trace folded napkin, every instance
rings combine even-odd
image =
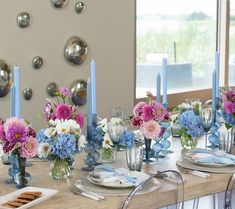
[[[97,182],[102,183],[100,182],[107,183],[118,182],[122,184],[123,183],[130,184],[134,186],[136,186],[143,180],[138,178],[134,176],[131,176],[128,170],[124,168],[114,168],[110,165],[106,164],[107,165],[99,165],[95,167],[94,171],[89,173],[92,178],[92,180]]]
[[[220,164],[235,165],[235,156],[225,153],[225,152],[220,150],[214,151],[203,149],[193,149],[192,151],[191,149],[187,155],[189,157],[195,162],[203,163],[208,164]]]

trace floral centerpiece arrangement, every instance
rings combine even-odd
[[[226,128],[228,129],[234,126],[235,124],[235,93],[232,89],[228,89],[223,92],[222,101],[223,102],[222,109],[222,114],[224,119],[226,123]]]
[[[106,118],[101,120],[100,120],[97,125],[96,132],[98,143],[101,149],[100,155],[102,155],[100,157],[103,162],[111,162],[115,160],[116,158],[116,151],[120,148],[118,147],[123,146],[121,143],[121,138],[124,131],[124,124],[122,119],[118,118],[111,118],[110,122],[108,122]]]
[[[11,156],[15,158],[15,168],[13,163],[12,165],[13,167],[9,171],[9,173],[14,180],[19,186],[19,187],[23,187],[29,182],[31,178],[30,174],[25,171],[26,161],[27,158],[31,158],[37,156],[38,142],[35,137],[35,133],[28,125],[25,120],[14,117],[10,117],[4,123],[3,120],[0,124],[0,139],[3,145],[3,149],[4,153],[11,154]]]
[[[169,115],[168,111],[164,108],[162,104],[153,100],[153,98],[152,94],[148,93],[148,96],[149,102],[138,102],[133,109],[133,115],[131,118],[131,124],[132,126],[140,128],[140,130],[143,134],[145,139],[146,151],[146,159],[149,159],[149,155],[151,143],[151,140],[156,140],[156,141],[164,134],[165,128],[161,126],[161,122],[170,120],[169,119]]]
[[[197,144],[197,142],[196,138],[200,136],[204,133],[204,130],[202,126],[202,122],[200,116],[196,114],[195,113],[193,110],[187,110],[179,115],[179,124],[181,128],[179,132],[180,132],[181,136],[181,143],[183,147],[183,148],[188,149],[195,148]]]
[[[37,135],[39,143],[38,156],[50,159],[52,162],[51,166],[50,171],[51,176],[56,179],[61,179],[66,178],[70,175],[70,171],[71,161],[74,161],[73,157],[78,150],[78,141],[80,137],[81,133],[81,129],[84,124],[84,117],[82,113],[78,109],[76,106],[70,105],[65,103],[66,99],[71,96],[70,91],[66,88],[62,86],[56,94],[57,100],[58,102],[56,104],[54,101],[48,100],[44,110],[44,117],[48,122],[48,128],[40,130]],[[58,101],[62,99],[62,104]]]

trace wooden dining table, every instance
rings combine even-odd
[[[111,195],[105,196],[105,200],[99,201],[95,201],[82,196],[73,194],[69,189],[66,180],[54,180],[49,174],[50,166],[50,162],[46,161],[37,162],[33,161],[33,166],[27,167],[27,171],[32,175],[32,179],[29,185],[34,187],[49,188],[58,190],[58,193],[53,197],[33,207],[36,209],[108,209],[118,209],[126,196],[121,195]],[[226,188],[227,183],[231,174],[224,174],[212,173],[211,178],[204,178],[185,173],[182,173],[183,177],[186,181],[184,185],[184,199],[188,200],[224,191]],[[176,188],[174,184],[175,183],[163,182],[159,190],[142,195],[138,195],[136,208],[140,209],[142,208],[149,209],[161,207],[168,205],[174,204],[177,198],[175,194]],[[154,172],[170,169],[178,170],[176,165],[176,161],[182,158],[185,152],[181,147],[179,138],[172,138],[170,150],[174,153],[167,154],[165,158],[160,158],[153,164],[144,164],[142,171],[148,173],[156,173]],[[5,180],[9,179],[8,170],[9,166],[0,164],[0,196],[4,195],[13,191],[17,190],[17,189],[15,184],[7,184]],[[85,167],[84,160],[85,153],[76,154],[75,163],[75,168],[72,170],[70,178],[73,181],[82,177],[87,176],[87,173],[80,168]],[[113,165],[126,168],[125,151],[118,152],[118,159]],[[203,147],[204,143],[203,138],[200,143]]]

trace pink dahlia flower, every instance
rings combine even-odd
[[[38,142],[36,138],[31,137],[27,137],[27,140],[26,141],[22,143],[20,151],[20,156],[26,158],[35,157],[37,154]]]
[[[78,112],[75,119],[78,124],[79,124],[82,129],[84,125],[84,114],[82,112]]]
[[[153,119],[152,108],[152,106],[147,104],[145,104],[142,108],[142,117],[143,121],[149,121]]]
[[[57,105],[57,106],[55,110],[55,114],[56,118],[66,120],[67,118],[67,120],[71,118],[72,111],[71,110],[70,106],[67,104],[61,104]]]
[[[50,101],[49,100],[45,106],[44,111],[44,118],[48,121],[52,119],[53,121],[55,118],[55,113],[54,115],[55,109],[55,104],[52,102]]]
[[[149,139],[153,139],[153,140],[158,138],[160,133],[161,133],[161,127],[158,122],[157,122],[153,120],[146,122],[141,126],[141,130],[145,138]]]
[[[226,113],[228,114],[232,114],[232,103],[230,102],[224,102],[224,108]]]
[[[71,97],[72,95],[70,91],[67,87],[60,87],[59,89],[59,93],[63,96],[62,97],[66,98],[64,97]]]
[[[5,123],[4,126],[5,137],[4,140],[13,144],[15,144],[18,142],[24,142],[26,139],[28,132],[28,126],[24,120],[22,119],[17,118],[15,117],[11,117],[13,118],[8,118]]]
[[[153,102],[152,105],[152,113],[154,117],[155,120],[159,121],[163,121],[165,118],[165,117],[168,113],[164,107],[163,107],[161,103],[155,102]]]
[[[142,107],[147,104],[144,102],[140,102],[138,103],[137,103],[133,109],[133,115],[136,116],[141,116],[142,112]]]
[[[0,124],[0,140],[1,140],[5,137],[4,128],[3,124]]]

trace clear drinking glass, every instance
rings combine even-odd
[[[133,171],[141,171],[143,162],[143,147],[139,145],[134,145],[133,147],[129,148],[126,149],[126,160],[128,168]]]
[[[124,119],[125,108],[123,107],[111,107],[110,110],[111,118],[117,118]]]
[[[199,111],[202,122],[202,125],[204,130],[206,134],[205,145],[205,150],[207,147],[207,139],[208,133],[214,121],[214,114],[212,110],[212,108],[201,108],[200,111]]]
[[[219,149],[225,151],[225,152],[230,154],[231,153],[234,139],[234,131],[232,128],[232,130],[221,132],[220,131],[219,140]]]

